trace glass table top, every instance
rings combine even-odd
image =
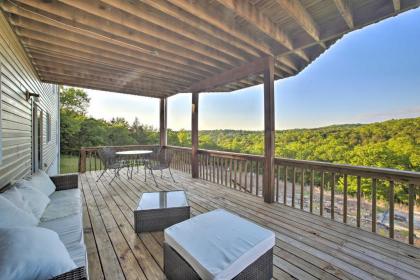
[[[161,209],[167,208],[182,207],[187,207],[188,205],[187,199],[184,191],[164,191],[160,192],[153,192],[143,193],[138,206],[137,210]]]
[[[140,155],[151,154],[154,152],[150,150],[130,150],[128,151],[122,151],[114,153],[117,155]]]

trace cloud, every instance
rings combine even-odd
[[[410,118],[419,117],[420,115],[420,106],[411,106],[403,108],[396,110],[392,110],[384,112],[366,113],[357,115],[353,118],[353,122],[362,123],[366,123],[377,122],[391,119],[395,119]]]

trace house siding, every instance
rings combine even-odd
[[[58,91],[58,86],[41,82],[38,77],[23,48],[19,42],[10,26],[1,12],[0,15],[0,56],[1,78],[1,143],[2,155],[0,163],[0,187],[31,173],[32,167],[32,100],[27,101],[25,97],[25,91],[29,91],[41,95],[37,104],[43,113],[42,126],[42,148],[42,166],[40,167],[50,173],[57,173],[59,160],[59,115],[58,104],[59,100]],[[47,142],[47,122],[46,115],[47,111],[51,117],[51,140]]]

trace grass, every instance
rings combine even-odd
[[[61,174],[71,173],[78,172],[78,165],[79,157],[75,156],[67,155],[61,155],[60,164],[60,168]]]
[[[78,172],[78,168],[79,156],[65,155],[61,154],[60,168],[61,174],[71,173]],[[88,157],[86,160],[86,170],[89,171],[96,170],[94,169],[99,170],[101,166],[100,159],[91,157],[93,158]],[[95,159],[96,161],[96,166],[95,163]]]

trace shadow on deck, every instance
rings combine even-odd
[[[420,274],[420,249],[321,217],[279,204],[268,204],[258,197],[199,179],[190,179],[190,175],[174,170],[175,184],[171,181],[167,174],[163,179],[156,177],[160,186],[156,187],[151,177],[144,183],[144,173],[136,174],[129,181],[124,173],[110,184],[109,173],[96,183],[99,172],[91,172],[80,174],[80,187],[84,195],[84,216],[85,242],[88,250],[89,272],[91,279],[164,279],[163,268],[163,232],[136,234],[133,228],[134,224],[133,209],[137,208],[138,199],[142,192],[150,191],[184,189],[187,193],[192,216],[218,208],[223,208],[253,221],[276,232],[276,245],[274,249],[274,279],[371,279],[375,278],[386,279],[417,279]]]

